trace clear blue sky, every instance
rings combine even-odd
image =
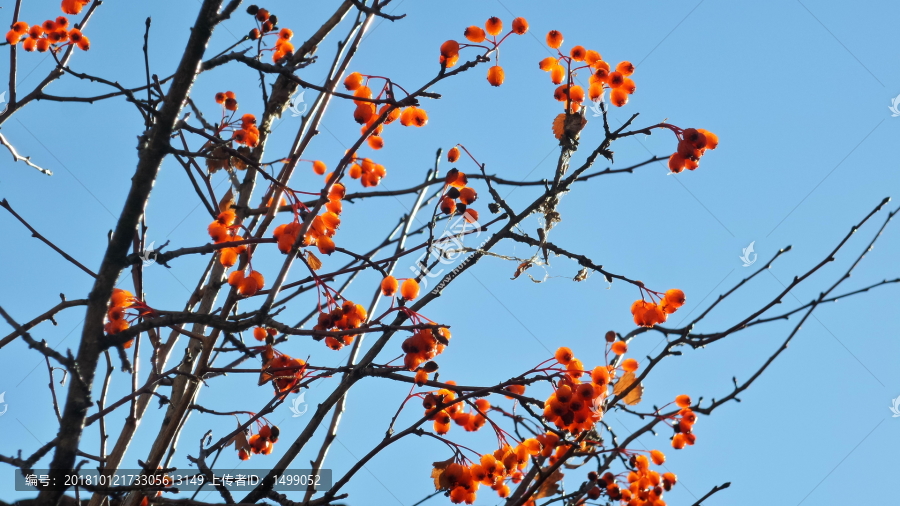
[[[761,262],[788,244],[794,249],[703,322],[698,331],[720,330],[761,306],[794,277],[821,260],[849,229],[886,196],[900,197],[896,144],[900,121],[887,108],[900,92],[895,5],[890,2],[781,1],[563,2],[464,1],[442,3],[395,0],[389,7],[408,16],[399,22],[376,22],[350,69],[416,87],[437,72],[438,45],[491,16],[528,18],[533,33],[504,42],[501,59],[508,79],[499,90],[488,86],[481,68],[437,86],[444,99],[424,103],[431,120],[424,129],[388,128],[377,160],[387,166],[386,190],[420,183],[436,149],[463,142],[493,172],[511,179],[540,179],[552,175],[557,147],[549,127],[560,106],[552,98],[553,87],[536,63],[549,53],[540,40],[550,28],[563,31],[567,48],[576,43],[598,50],[607,61],[632,60],[637,91],[628,105],[610,115],[615,125],[639,111],[638,126],[663,121],[715,131],[722,141],[695,172],[669,177],[661,164],[594,180],[564,197],[552,241],[657,289],[681,287],[689,302],[670,322],[699,310],[750,272],[738,257],[753,240]],[[734,484],[707,504],[846,504],[858,499],[861,485],[894,483],[900,467],[890,450],[900,445],[900,421],[887,409],[900,392],[896,286],[890,286],[819,309],[779,359],[746,394],[696,424],[697,446],[668,454],[667,468],[678,475],[681,483],[666,497],[670,504],[691,504],[716,484]],[[500,381],[530,368],[566,344],[589,366],[602,362],[602,332],[632,330],[628,307],[638,294],[630,284],[606,284],[599,275],[575,284],[576,265],[557,257],[544,284],[511,278],[515,265],[489,258],[458,280],[425,314],[453,326],[453,344],[440,358],[442,379],[470,383]],[[0,153],[0,194],[38,229],[91,268],[97,268],[135,167],[135,144],[143,124],[133,107],[118,99],[91,104],[32,103],[3,125],[3,134],[24,154],[56,173],[48,178]],[[152,16],[151,69],[163,77],[173,71],[200,3],[186,2],[104,2],[87,29],[93,49],[72,59],[72,68],[138,87],[143,81],[141,41],[145,16]],[[781,343],[794,321],[752,328],[710,347],[667,360],[647,379],[644,406],[667,403],[677,394],[718,398],[730,392],[731,378],[746,379]],[[56,304],[60,292],[73,299],[86,296],[92,280],[36,240],[8,214],[0,213],[1,306],[22,322]],[[0,417],[0,454],[30,453],[57,432],[42,359],[18,342],[0,351],[0,386],[9,410]],[[427,439],[397,444],[367,466],[348,489],[351,505],[413,504],[431,491],[430,463],[451,456],[443,446]],[[350,393],[348,413],[327,464],[338,476],[377,442],[407,388],[371,379]],[[149,240],[179,247],[206,243],[206,217],[179,165],[167,159],[148,206]],[[405,197],[347,206],[338,244],[359,249],[386,234],[413,200]],[[205,258],[180,258],[168,270],[155,264],[146,270],[147,303],[157,308],[181,309]],[[254,72],[230,65],[201,76],[193,95],[208,114],[215,114],[214,92],[234,89],[244,112],[261,113]],[[334,165],[359,132],[348,104],[335,104],[306,155]],[[214,380],[199,399],[210,408],[224,410],[260,408],[272,392],[245,376]],[[900,230],[891,227],[844,287],[847,291],[899,275]],[[885,210],[855,236],[837,260],[787,296],[784,307],[813,299],[845,270],[884,219]],[[338,2],[284,2],[264,4],[301,38],[317,27]],[[614,144],[617,167],[674,151],[674,135],[659,132]],[[83,311],[72,309],[32,333],[59,349],[76,348]],[[194,415],[183,434],[174,464],[183,467],[206,429],[220,436],[234,428],[234,420]],[[28,92],[53,66],[46,54],[20,54],[19,90]],[[346,355],[296,338],[282,350],[324,364],[339,364]],[[151,407],[124,466],[143,458],[164,412]],[[225,48],[252,26],[241,12],[217,31],[208,55]],[[46,90],[55,95],[97,95],[111,90],[67,76]],[[287,114],[278,124],[266,158],[282,155],[300,120]],[[22,19],[35,23],[60,14],[56,0],[25,0]],[[306,423],[282,406],[271,418],[291,441]],[[244,464],[228,451],[217,464],[224,469],[269,467],[278,456],[257,456]],[[455,426],[450,435],[482,451],[494,450],[491,433],[466,434]],[[651,331],[633,342],[631,356],[644,357],[660,343],[661,336]],[[347,295],[367,302],[378,279],[371,275],[356,282]],[[580,144],[587,150],[603,136],[599,120],[591,118]],[[272,252],[256,257],[260,271],[273,275],[283,256]],[[12,470],[0,471],[0,499],[23,497],[12,490]],[[668,448],[668,432],[642,437],[637,448]],[[638,426],[636,419],[611,412],[607,419],[619,433]],[[293,187],[315,190],[320,179],[302,170]],[[519,188],[508,199],[515,208],[531,201],[535,191]],[[312,298],[284,313],[288,323],[308,312]],[[325,398],[329,382],[305,394],[311,406]],[[301,72],[304,78],[319,83],[325,70],[322,63]],[[85,447],[96,454],[98,434],[95,426],[85,433]],[[508,244],[498,251],[529,257],[530,249]],[[314,457],[314,444],[295,461],[299,469]],[[484,488],[476,504],[497,504],[497,498]],[[334,54],[333,39],[320,48],[321,63]],[[112,397],[127,391],[127,379],[119,375]],[[119,410],[109,419],[111,433],[127,414]],[[11,2],[4,2],[0,18],[11,19]],[[0,68],[8,68],[8,52],[0,50]],[[585,473],[567,471],[575,487]],[[400,423],[419,417],[417,406]],[[398,341],[384,355],[400,354]],[[440,496],[428,504],[450,503]],[[335,256],[325,266],[344,263]]]

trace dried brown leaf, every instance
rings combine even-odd
[[[431,475],[434,481],[435,490],[440,490],[449,489],[451,484],[445,480],[443,480],[443,474],[447,467],[454,462],[454,458],[452,457],[444,461],[433,462],[433,468]]]
[[[613,391],[615,395],[619,395],[632,385],[636,380],[635,372],[627,372],[615,383]],[[628,405],[635,405],[641,402],[643,393],[643,384],[637,384],[622,400]]]
[[[311,269],[315,271],[321,268],[322,264],[321,260],[316,257],[311,251],[307,251],[307,261]]]
[[[564,475],[558,469],[551,473],[541,485],[534,498],[538,499],[554,495],[558,493],[560,487],[559,482],[563,479]]]
[[[515,279],[519,277],[523,272],[530,268],[534,264],[530,261],[526,261],[519,264],[516,271],[515,270],[514,276],[510,279]]]

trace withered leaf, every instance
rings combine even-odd
[[[584,266],[573,279],[575,280],[573,281],[579,282],[583,281],[588,278],[589,273],[588,269]]]
[[[228,190],[223,196],[218,203],[219,212],[223,212],[231,208],[234,203],[234,195],[233,191],[230,186]]]
[[[311,251],[307,251],[307,261],[311,269],[315,271],[321,268],[322,264],[321,260],[316,257]]]
[[[616,383],[613,390],[615,395],[619,395],[632,385],[636,380],[635,372],[626,372]],[[635,405],[641,402],[643,393],[643,386],[639,382],[622,400],[628,405]]]
[[[519,277],[524,271],[530,268],[533,264],[531,261],[526,261],[518,265],[517,269],[514,274],[514,276],[510,279],[515,279]]]
[[[443,474],[447,467],[454,462],[454,458],[452,457],[444,461],[433,462],[433,468],[431,475],[434,481],[435,490],[449,489],[451,484],[446,480],[443,479]]]
[[[247,164],[241,159],[235,156],[231,156],[229,159],[230,165],[234,168],[238,170],[244,170],[247,168]],[[249,147],[245,146],[240,146],[242,147],[238,147],[236,151],[245,157],[249,159],[251,155],[251,151]]]
[[[557,494],[559,491],[559,482],[563,479],[564,475],[557,469],[550,475],[547,478],[541,485],[534,498],[538,499],[551,496]]]
[[[245,432],[241,429],[226,445],[226,447],[233,444],[236,451],[240,451],[242,449],[249,453],[251,451],[251,447],[246,436]],[[240,424],[238,424],[238,428],[240,428]]]

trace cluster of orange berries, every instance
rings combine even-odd
[[[241,128],[234,131],[233,134],[233,140],[239,144],[245,145],[251,148],[255,148],[258,145],[260,133],[256,125],[256,117],[252,114],[244,114],[241,118]]]
[[[632,455],[629,461],[632,469],[627,476],[628,488],[623,488],[618,484],[614,475],[608,472],[601,477],[594,472],[589,473],[588,479],[595,484],[587,493],[588,499],[597,500],[605,493],[612,500],[617,500],[630,506],[665,506],[666,502],[662,498],[665,491],[670,491],[677,481],[677,476],[670,472],[660,473],[650,469],[650,461],[659,466],[665,462],[665,455],[657,450],[650,450],[650,460],[644,455]]]
[[[355,108],[353,115],[355,121],[362,125],[361,130],[363,134],[369,130],[381,116],[385,115],[384,121],[375,127],[366,139],[370,149],[379,150],[384,146],[384,140],[382,134],[384,126],[392,123],[399,118],[402,126],[410,126],[421,127],[427,124],[428,116],[424,109],[414,106],[404,107],[402,110],[385,103],[379,109],[375,103],[370,101],[373,97],[371,88],[367,85],[370,79],[385,79],[385,84],[375,99],[379,99],[387,93],[393,94],[389,89],[389,81],[385,78],[377,76],[364,75],[358,72],[353,72],[346,77],[343,84],[346,89],[353,92]]]
[[[132,293],[126,290],[115,288],[110,299],[109,308],[107,315],[108,323],[105,324],[104,329],[108,334],[115,334],[127,329],[130,325],[126,317],[126,311],[136,300]],[[130,340],[125,347],[130,347],[131,344]]]
[[[695,170],[699,165],[699,160],[707,150],[715,150],[718,144],[718,137],[713,133],[703,129],[698,129],[690,128],[682,130],[675,127],[668,127],[674,131],[679,139],[677,151],[669,157],[668,166],[672,173],[681,173],[684,169]]]
[[[320,253],[329,255],[335,251],[336,247],[332,238],[341,222],[339,214],[341,210],[340,198],[330,199],[324,213],[314,217],[304,237],[303,246],[316,245]],[[277,226],[273,232],[280,252],[288,254],[291,248],[296,241],[302,225],[296,217],[293,222]],[[343,185],[336,182],[329,197],[335,193],[335,188],[339,186],[343,190]],[[335,205],[330,204],[336,201]],[[327,209],[335,209],[334,211]]]
[[[54,20],[46,20],[41,24],[29,26],[26,22],[21,21],[14,23],[6,35],[6,41],[13,46],[24,40],[23,49],[30,52],[34,51],[45,52],[53,46],[54,51],[69,45],[75,45],[81,49],[86,51],[90,49],[90,40],[82,34],[81,30],[77,28],[68,29],[69,23],[68,19],[62,15]],[[55,44],[63,44],[58,46]]]
[[[549,455],[559,438],[550,433],[524,440],[514,447],[506,443],[494,452],[481,455],[478,462],[453,462],[446,466],[440,474],[436,483],[441,489],[448,490],[451,502],[457,504],[462,503],[473,504],[476,499],[477,492],[481,485],[490,486],[502,499],[510,495],[510,488],[507,482],[520,483],[524,477],[523,469],[526,469],[532,456]]]
[[[672,447],[676,449],[682,449],[687,445],[695,445],[696,437],[693,433],[693,427],[697,420],[696,414],[690,409],[691,401],[690,397],[686,395],[680,395],[676,397],[676,405],[681,408],[676,415],[677,421],[673,426],[675,433],[672,439]]]
[[[582,431],[589,430],[603,417],[602,405],[607,396],[611,378],[609,366],[598,366],[589,373],[591,381],[582,383],[582,376],[588,373],[580,360],[575,357],[571,349],[561,346],[554,354],[556,361],[566,368],[566,374],[555,384],[555,390],[545,402],[544,418],[561,429],[567,430],[573,434],[578,434]]]
[[[127,309],[132,309],[136,310],[138,316],[150,315],[154,310],[138,299],[130,292],[123,289],[115,288],[112,293],[107,314],[107,322],[104,326],[104,331],[110,335],[119,333],[129,328],[131,324],[128,319]],[[123,348],[130,348],[134,340],[130,340],[123,344]]]
[[[207,229],[208,233],[215,244],[238,241],[242,241],[243,237],[235,234],[237,228],[234,224],[236,217],[234,209],[227,209],[220,213],[214,221],[210,223]],[[247,250],[247,245],[241,245],[227,248],[224,248],[219,251],[219,260],[220,264],[227,268],[234,266],[237,263],[238,255]]]
[[[355,329],[361,327],[368,315],[366,309],[361,305],[349,300],[345,300],[339,307],[335,302],[333,308],[328,311],[320,311],[317,324],[311,329],[315,331],[337,331]],[[351,344],[357,335],[355,334],[347,334],[337,337],[329,336],[325,337],[325,345],[334,350],[340,350],[343,346]],[[321,336],[315,336],[314,339],[321,339]]]
[[[381,289],[383,295],[391,297],[395,295],[399,288],[401,297],[408,301],[414,300],[418,297],[420,289],[418,282],[412,278],[407,278],[401,286],[394,276],[387,276],[382,280]]]
[[[280,431],[278,427],[274,425],[263,425],[259,429],[257,434],[251,435],[248,441],[250,452],[243,448],[239,449],[238,456],[240,460],[249,460],[251,454],[260,454],[267,455],[272,453],[275,444],[278,440],[280,435]]]
[[[64,13],[73,15],[75,14],[79,14],[85,5],[86,6],[91,0],[62,0],[61,4],[61,8]]]
[[[404,353],[404,365],[408,370],[413,371],[420,365],[431,360],[443,352],[451,337],[450,329],[444,328],[439,328],[436,332],[429,328],[416,331],[413,335],[403,341],[401,348]]]
[[[635,324],[644,327],[649,327],[666,322],[668,315],[677,311],[685,302],[685,295],[683,291],[679,289],[671,289],[666,291],[662,298],[658,302],[647,301],[642,298],[634,302],[631,307],[631,311]],[[653,297],[654,293],[648,290],[648,293]]]
[[[228,284],[233,287],[237,287],[237,293],[243,296],[248,297],[255,295],[260,290],[264,287],[264,278],[262,274],[257,271],[250,269],[249,274],[243,270],[233,271],[228,278]]]
[[[271,345],[267,344],[263,349],[262,358],[262,366],[259,381],[259,385],[272,381],[276,389],[276,393],[299,392],[299,388],[298,384],[305,375],[307,364],[304,360],[291,357],[274,349]]]
[[[449,171],[445,178],[445,191],[439,203],[441,212],[451,215],[457,212],[463,214],[465,219],[470,223],[478,222],[478,212],[467,207],[477,200],[477,192],[472,188],[467,186],[468,180],[466,174],[454,168]],[[448,155],[453,155],[452,150]]]
[[[491,50],[496,50],[505,39],[512,33],[520,35],[527,33],[529,26],[526,18],[518,17],[513,20],[511,30],[498,41],[497,37],[503,32],[503,21],[497,17],[491,17],[485,22],[484,29],[475,25],[467,27],[464,32],[464,37],[473,44],[461,44],[455,40],[447,40],[440,47],[439,63],[446,68],[452,68],[459,61],[459,50],[468,47],[486,47],[478,45],[486,42],[491,45]],[[488,69],[487,80],[493,86],[497,87],[502,85],[505,80],[505,73],[502,67],[496,64]]]
[[[553,92],[556,100],[569,103],[572,112],[577,112],[585,98],[585,90],[580,86],[572,84],[572,77],[575,71],[586,67],[591,73],[587,98],[593,101],[601,101],[606,88],[611,89],[609,102],[618,107],[624,106],[628,101],[629,96],[635,92],[636,86],[630,77],[636,68],[628,61],[621,62],[613,69],[609,63],[603,60],[599,52],[587,49],[580,45],[572,47],[567,57],[560,52],[558,57],[547,57],[539,62],[540,69],[550,73],[551,82],[560,86]],[[563,42],[563,34],[555,29],[546,35],[546,42],[551,48],[559,50]]]
[[[377,186],[386,175],[386,169],[383,165],[379,164],[368,158],[362,158],[354,157],[354,163],[349,166],[347,174],[352,179],[359,179],[363,187],[372,187]]]
[[[238,109],[238,103],[236,99],[236,94],[230,90],[225,92],[219,92],[215,94],[215,99],[216,103],[221,104],[227,110],[233,112]]]
[[[254,17],[259,26],[250,31],[247,37],[251,40],[257,40],[278,30],[277,26],[278,18],[266,9],[253,5],[249,5],[246,12]],[[289,41],[293,38],[293,33],[290,29],[284,28],[277,32],[278,37],[274,45],[273,52],[273,62],[278,63],[284,58],[288,58],[293,55],[294,49],[293,44]]]

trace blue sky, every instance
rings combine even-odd
[[[599,51],[606,60],[635,62],[637,91],[627,106],[610,114],[614,127],[638,111],[637,127],[663,121],[717,132],[721,146],[704,157],[698,171],[670,177],[662,164],[595,179],[565,196],[559,209],[563,219],[550,236],[556,244],[587,255],[608,270],[642,280],[654,289],[683,288],[689,300],[671,322],[695,314],[750,272],[738,257],[752,241],[761,262],[789,244],[794,249],[703,321],[698,332],[724,329],[769,301],[792,279],[826,257],[847,231],[886,196],[900,197],[900,180],[894,148],[900,122],[888,108],[900,91],[894,5],[888,2],[774,1],[566,2],[462,1],[444,4],[396,0],[389,6],[405,20],[375,22],[350,70],[386,76],[414,88],[437,72],[438,45],[491,16],[528,18],[533,35],[511,38],[501,48],[507,83],[492,89],[479,68],[436,86],[443,99],[423,103],[431,119],[425,129],[388,128],[377,160],[388,168],[384,189],[401,189],[421,182],[437,148],[463,142],[491,171],[509,179],[540,179],[552,175],[557,147],[549,127],[559,108],[549,79],[536,65],[549,51],[541,42],[548,29],[562,30],[566,49],[577,43]],[[900,444],[900,423],[887,408],[900,393],[895,284],[818,309],[779,359],[741,398],[697,422],[697,446],[668,454],[667,469],[678,474],[681,483],[666,497],[670,504],[691,504],[715,485],[730,481],[733,485],[707,504],[847,504],[860,494],[845,478],[865,473],[867,483],[890,483],[900,469],[890,450]],[[602,362],[602,333],[634,329],[627,309],[638,291],[622,282],[609,285],[597,275],[575,284],[576,264],[552,257],[546,283],[510,279],[516,265],[488,258],[462,277],[424,314],[453,326],[453,344],[440,359],[442,379],[470,383],[496,382],[527,370],[566,344],[589,366]],[[144,124],[132,106],[119,99],[88,104],[33,103],[5,123],[2,132],[24,154],[56,173],[48,178],[0,152],[0,194],[30,223],[90,268],[97,268],[135,166],[135,144]],[[138,87],[143,81],[142,42],[144,18],[152,15],[151,70],[164,77],[173,71],[195,15],[195,1],[165,2],[105,2],[90,23],[91,51],[74,57],[71,68]],[[752,328],[709,347],[666,360],[646,381],[644,406],[667,403],[677,394],[718,398],[730,392],[731,378],[746,379],[781,343],[794,324],[793,320]],[[60,291],[70,298],[85,297],[93,280],[35,240],[8,213],[1,214],[3,282],[0,305],[22,322],[56,304]],[[17,341],[0,351],[0,386],[9,409],[0,419],[0,454],[29,453],[56,432],[43,360]],[[401,442],[371,462],[348,489],[352,504],[413,504],[431,491],[430,463],[451,456],[443,446],[427,439]],[[377,443],[408,388],[373,378],[352,391],[342,429],[327,463],[338,476]],[[148,206],[149,240],[178,247],[204,244],[208,220],[178,162],[166,160]],[[407,196],[346,206],[338,244],[358,250],[382,238],[414,200]],[[169,270],[155,264],[145,271],[147,303],[166,310],[182,307],[206,258],[179,258]],[[229,65],[200,76],[193,95],[207,114],[217,115],[214,92],[234,89],[244,112],[261,113],[254,72]],[[842,275],[899,200],[895,200],[854,236],[835,261],[789,294],[780,310],[810,301]],[[349,104],[335,103],[305,156],[334,165],[358,133]],[[893,223],[839,293],[899,276],[900,232]],[[266,402],[271,391],[242,376],[216,379],[200,400],[213,410],[254,409]],[[301,38],[316,28],[338,3],[282,1],[264,4]],[[674,135],[659,131],[615,143],[615,168],[674,151]],[[234,420],[194,414],[184,432],[174,464],[184,467],[206,429],[220,436],[233,429]],[[59,349],[76,348],[83,312],[75,308],[32,332]],[[19,54],[19,94],[29,91],[53,66],[46,54]],[[297,338],[282,350],[327,365],[341,363],[346,355]],[[135,468],[158,427],[163,410],[151,408],[125,461]],[[208,55],[223,49],[252,26],[241,12],[217,31]],[[66,76],[46,90],[55,95],[95,96],[111,90]],[[282,155],[301,120],[287,113],[278,123],[266,159]],[[59,15],[57,1],[24,1],[22,18],[33,23]],[[283,406],[271,418],[291,441],[306,423]],[[219,458],[221,469],[267,467],[283,449],[278,444],[274,455],[240,463],[231,451]],[[320,47],[320,63],[302,71],[303,78],[320,83],[335,47],[335,38]],[[576,163],[603,137],[600,120],[589,115]],[[453,430],[451,436],[481,451],[493,451],[492,435]],[[378,276],[362,276],[347,292],[351,299],[368,302]],[[643,358],[663,339],[650,331],[634,341],[629,355]],[[283,257],[272,250],[255,258],[256,268],[273,275]],[[502,189],[515,209],[528,204],[536,191]],[[668,432],[641,437],[639,449],[668,448]],[[633,417],[610,412],[608,422],[621,433],[639,425]],[[315,191],[320,180],[309,171],[299,171],[292,186]],[[9,468],[0,474],[2,500],[16,499]],[[327,396],[327,381],[304,396],[312,407]],[[288,323],[307,313],[311,298],[285,311]],[[507,243],[498,252],[529,257],[530,249]],[[298,469],[313,458],[318,436],[296,462]],[[85,448],[97,449],[97,428],[85,432]],[[128,391],[124,375],[113,386],[113,398]],[[483,489],[476,504],[497,504],[497,498]],[[127,415],[119,411],[108,420],[112,431]],[[400,353],[399,341],[384,353],[385,361]],[[581,470],[568,472],[571,486],[584,476]],[[407,411],[400,422],[417,419],[418,408]],[[524,228],[532,236],[539,225],[532,219]],[[0,68],[8,68],[8,52],[1,51]],[[337,257],[326,259],[326,268],[344,263]],[[0,16],[9,20],[12,8],[4,4]],[[228,184],[219,173],[219,195]],[[438,496],[427,504],[450,503]]]

